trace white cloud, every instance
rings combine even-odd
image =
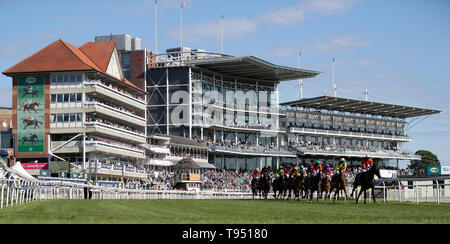
[[[183,40],[190,43],[194,43],[198,44],[203,43],[203,38],[213,39],[220,40],[220,21],[211,21],[209,22],[204,22],[189,24],[183,27]],[[232,39],[244,37],[257,31],[258,26],[257,22],[250,19],[244,18],[235,18],[233,19],[224,19],[223,23],[224,39]],[[173,29],[168,33],[175,38],[179,38],[180,33],[179,27]]]
[[[258,18],[262,20],[273,24],[284,25],[291,25],[302,21],[306,18],[308,14],[312,14],[319,13],[325,15],[330,15],[337,14],[344,11],[351,9],[356,2],[356,0],[305,0],[307,1],[302,1],[295,5],[281,8],[263,15]]]

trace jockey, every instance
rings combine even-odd
[[[314,170],[314,166],[312,165],[311,164],[307,170],[307,174],[309,175],[312,175]]]
[[[317,160],[314,165],[313,167],[313,171],[314,175],[322,171],[322,162],[319,160]]]
[[[347,168],[347,161],[346,163],[345,158],[341,158],[336,164],[336,168],[335,166],[336,171],[339,171],[341,167],[343,167],[345,172]]]
[[[322,175],[323,173],[323,177],[327,176],[331,176],[332,174],[332,169],[329,164],[326,164],[325,166]]]
[[[368,157],[363,158],[362,163],[363,170],[366,171],[370,169],[373,165],[373,160],[367,156]]]
[[[27,87],[27,92],[30,93],[31,93],[33,88],[29,85]]]

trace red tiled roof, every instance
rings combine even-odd
[[[15,65],[3,72],[5,75],[17,73],[47,72],[52,71],[75,71],[99,69],[92,61],[77,48],[59,39]]]
[[[115,42],[88,42],[81,46],[79,49],[84,53],[91,58],[94,63],[99,67],[102,72],[106,72],[113,52],[115,47]]]
[[[113,52],[115,48],[115,42],[89,42],[78,48],[60,39],[59,39],[8,69],[2,73],[6,75],[10,75],[20,73],[48,72],[67,71],[85,71],[92,70],[100,72],[109,76],[111,76],[105,73],[108,66]],[[146,92],[129,81],[125,79],[120,81],[144,93]]]

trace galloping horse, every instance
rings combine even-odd
[[[361,190],[358,195],[356,199],[356,204],[358,204],[358,201],[360,196],[363,191],[364,193],[364,204],[366,204],[366,198],[367,198],[366,194],[366,190],[370,188],[371,188],[372,192],[373,202],[376,203],[375,197],[374,186],[374,177],[376,174],[378,178],[381,178],[380,172],[378,166],[378,164],[374,164],[368,171],[360,173],[356,176],[353,186],[353,189],[351,194],[352,198],[354,192],[358,186],[361,186]]]
[[[294,195],[294,201],[296,197],[299,201],[301,197],[302,197],[305,190],[305,179],[303,171],[301,171],[300,175],[295,176],[294,179],[293,185]]]
[[[36,138],[37,139],[38,139],[37,135],[33,135],[30,137],[23,137],[22,140],[22,144],[23,144],[28,141],[30,141],[33,145]]]
[[[253,177],[251,183],[251,187],[253,199],[258,195],[258,188],[259,190],[258,183],[258,179],[257,177]]]
[[[305,182],[306,182],[310,200],[311,203],[312,201],[314,192],[317,191],[317,203],[319,200],[319,196],[321,192],[321,187],[322,173],[320,172],[317,174],[312,176],[306,177]]]
[[[284,177],[282,174],[274,179],[272,184],[274,193],[274,196],[277,200],[281,195],[283,192],[284,194]],[[278,196],[277,194],[278,191]]]
[[[260,194],[260,195],[262,198],[267,199],[269,191],[270,191],[270,180],[268,175],[263,173],[259,179],[258,186]]]
[[[37,102],[33,102],[31,103],[22,105],[19,109],[23,108],[23,112],[28,111],[26,112],[30,112],[30,110],[32,110],[37,113],[36,109],[35,108],[36,106],[39,107],[39,103]]]
[[[295,195],[294,186],[294,177],[291,175],[287,177],[285,177],[284,182],[284,186],[285,196],[287,192],[287,199],[288,201],[291,197],[292,192],[293,190]]]
[[[346,184],[347,182],[345,178],[345,170],[342,166],[339,170],[339,173],[335,174],[332,179],[332,187],[335,191],[333,204],[336,200],[336,196],[339,202],[340,199],[340,191],[343,190],[344,190],[345,195],[345,199],[349,198],[348,197],[346,189]]]
[[[325,192],[325,195],[323,196],[324,200],[330,196],[331,192],[331,177],[329,176],[324,176],[326,177],[322,177],[320,184],[320,197],[322,197],[322,193]]]
[[[22,124],[26,124],[24,128],[22,129],[26,129],[29,125],[30,126],[34,125],[34,128],[38,127],[39,129],[39,124],[41,124],[42,126],[43,123],[35,119],[31,120],[27,119],[23,119]]]
[[[23,88],[23,93],[24,93],[22,97],[25,97],[27,95],[32,95],[32,97],[38,96],[38,90],[35,90],[29,91],[29,89],[25,88]]]

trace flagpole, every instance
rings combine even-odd
[[[183,48],[183,26],[182,22],[183,16],[183,8],[184,3],[183,2],[180,8],[180,56]]]
[[[157,35],[157,0],[155,0],[155,53],[158,53],[158,49],[157,42],[158,42]]]
[[[221,31],[221,53],[222,55],[224,51],[223,46],[223,21],[224,15],[225,14],[221,13],[220,21]]]

